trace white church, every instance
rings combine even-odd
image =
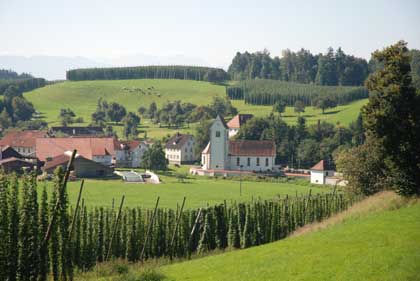
[[[203,175],[210,175],[221,174],[226,175],[241,172],[272,172],[275,165],[276,149],[275,143],[271,141],[243,140],[229,140],[229,129],[224,120],[219,116],[217,116],[210,128],[210,141],[206,147],[202,152],[202,159],[201,157],[202,168],[192,171],[192,173]]]

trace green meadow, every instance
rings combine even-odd
[[[161,176],[162,184],[156,184],[126,183],[121,180],[85,180],[83,194],[84,203],[88,206],[111,206],[113,199],[116,206],[121,199],[122,195],[126,195],[125,204],[126,207],[131,207],[154,208],[157,196],[161,197],[159,206],[163,208],[176,208],[177,204],[181,204],[184,196],[186,197],[186,208],[196,208],[210,206],[222,203],[226,200],[227,204],[233,201],[242,202],[254,200],[259,198],[264,199],[272,199],[288,195],[293,197],[297,194],[308,194],[310,190],[312,194],[332,191],[329,187],[310,186],[299,182],[274,182],[242,181],[242,194],[240,194],[240,181],[229,179],[216,179],[201,177],[191,177],[181,182],[176,178],[172,176]],[[74,205],[76,203],[81,181],[68,182],[68,191],[70,203]],[[52,182],[46,182],[47,188],[50,193],[53,186]],[[44,183],[39,184],[40,190]]]
[[[105,80],[72,82],[68,81],[46,86],[24,94],[27,99],[32,102],[37,110],[41,113],[40,117],[51,125],[59,125],[58,116],[61,108],[70,108],[80,117],[84,118],[83,126],[91,122],[90,116],[95,110],[98,99],[102,98],[110,102],[117,102],[125,106],[128,111],[136,112],[140,105],[147,108],[153,100],[159,107],[169,101],[179,100],[183,102],[188,102],[199,105],[208,105],[215,96],[225,97],[225,86],[206,82],[183,80],[149,79],[137,79],[135,80]],[[352,103],[327,110],[323,115],[321,110],[309,107],[300,115],[306,118],[309,125],[321,120],[346,125],[356,119],[361,108],[368,100],[360,100]],[[149,138],[160,138],[168,134],[172,134],[177,131],[192,133],[196,124],[176,129],[162,128],[146,119],[141,121],[139,137],[143,137],[146,131]],[[240,113],[251,113],[257,116],[267,116],[272,110],[272,106],[247,105],[242,101],[232,101],[233,105],[238,108]],[[285,121],[292,124],[296,122],[298,114],[294,113],[293,108],[289,106],[283,116]],[[112,124],[117,132],[122,132],[122,126]]]

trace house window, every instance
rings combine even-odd
[[[251,166],[250,165],[251,160],[248,156],[247,161],[247,166]]]
[[[220,137],[220,131],[216,131],[216,135],[214,136],[219,137]]]
[[[256,166],[260,166],[260,160],[257,156],[256,161]]]
[[[187,148],[185,148],[185,153],[187,153]]]
[[[240,159],[238,156],[236,160],[236,165],[239,166],[240,166]]]
[[[269,165],[269,160],[267,157],[265,160],[265,166],[268,167]]]

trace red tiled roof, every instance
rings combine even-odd
[[[263,156],[276,157],[276,149],[274,141],[268,141],[246,140],[237,140],[235,141],[229,141],[229,155],[246,156]]]
[[[35,147],[37,138],[43,138],[47,136],[47,132],[45,131],[32,130],[29,130],[25,131],[11,131],[6,134],[0,141],[0,146],[22,147],[28,148]]]
[[[320,161],[309,170],[313,170],[323,171],[327,170],[333,170],[333,166],[332,168],[331,165],[324,160],[322,160]]]
[[[127,141],[121,141],[119,142],[123,145],[126,145],[127,146],[129,150],[135,150],[142,142],[138,140],[131,140]]]
[[[92,159],[94,155],[95,156],[115,155],[117,150],[121,150],[120,143],[115,138],[107,137],[101,138],[99,137],[94,138],[40,138],[36,140],[36,154],[39,159],[43,161],[50,157],[55,157],[61,155],[67,151],[72,151],[76,149],[78,154],[88,159]]]
[[[43,169],[44,170],[48,170],[52,168],[54,168],[60,165],[62,165],[68,162],[70,158],[69,156],[65,154],[61,154],[61,155],[54,157],[51,161],[47,161],[44,166]]]
[[[238,129],[250,119],[254,116],[251,114],[238,114],[230,120],[227,124],[228,127],[231,128]]]

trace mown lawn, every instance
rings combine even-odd
[[[128,111],[136,112],[140,106],[148,107],[153,100],[160,107],[167,101],[179,100],[199,105],[208,105],[215,96],[225,97],[225,86],[204,82],[185,80],[145,79],[136,80],[109,80],[66,82],[50,85],[24,94],[27,99],[32,102],[37,110],[41,113],[41,117],[51,125],[59,125],[58,115],[61,108],[70,108],[80,117],[84,119],[83,126],[91,122],[91,114],[95,111],[98,99],[102,98],[110,102],[117,102],[125,106]],[[321,110],[308,106],[302,116],[307,118],[307,124],[313,124],[320,120],[347,125],[352,121],[356,119],[361,107],[368,101],[365,99],[331,109],[322,114]],[[146,131],[149,138],[161,138],[168,134],[172,134],[178,131],[186,133],[192,133],[196,124],[177,129],[171,128],[162,128],[148,120],[142,120],[139,137],[143,137]],[[232,101],[233,105],[238,108],[240,113],[251,113],[257,116],[265,116],[271,113],[273,106],[261,106],[246,104],[242,101]],[[291,124],[296,123],[297,116],[292,107],[288,107],[283,115],[285,121]],[[112,124],[120,136],[123,127]],[[146,94],[136,91],[128,91],[134,89],[142,89]]]
[[[396,209],[392,209],[364,216],[351,218],[325,229],[290,238],[277,242],[258,247],[228,253],[162,267],[161,272],[167,276],[167,280],[192,280],[196,281],[225,280],[235,281],[260,280],[268,281],[287,280],[390,280],[419,280],[420,272],[420,203]]]
[[[307,194],[310,189],[312,193],[325,192],[332,191],[327,187],[317,187],[301,185],[293,183],[281,183],[246,181],[242,181],[242,195],[240,195],[240,183],[238,180],[216,179],[197,177],[190,178],[180,183],[178,179],[172,176],[162,176],[163,183],[155,185],[151,184],[126,183],[120,180],[86,180],[84,186],[83,197],[87,206],[111,206],[113,198],[115,201],[115,205],[119,204],[122,194],[126,195],[125,206],[136,207],[153,208],[155,204],[157,196],[161,197],[159,207],[170,208],[176,208],[177,204],[181,204],[184,196],[187,196],[185,208],[197,208],[220,203],[233,201],[250,201],[254,198],[270,199],[279,196],[283,197],[287,194],[291,196],[298,194]],[[72,204],[76,202],[81,181],[69,182],[68,187],[69,199]],[[50,192],[52,189],[52,183],[48,182],[47,187]],[[40,188],[44,185],[41,182]]]

